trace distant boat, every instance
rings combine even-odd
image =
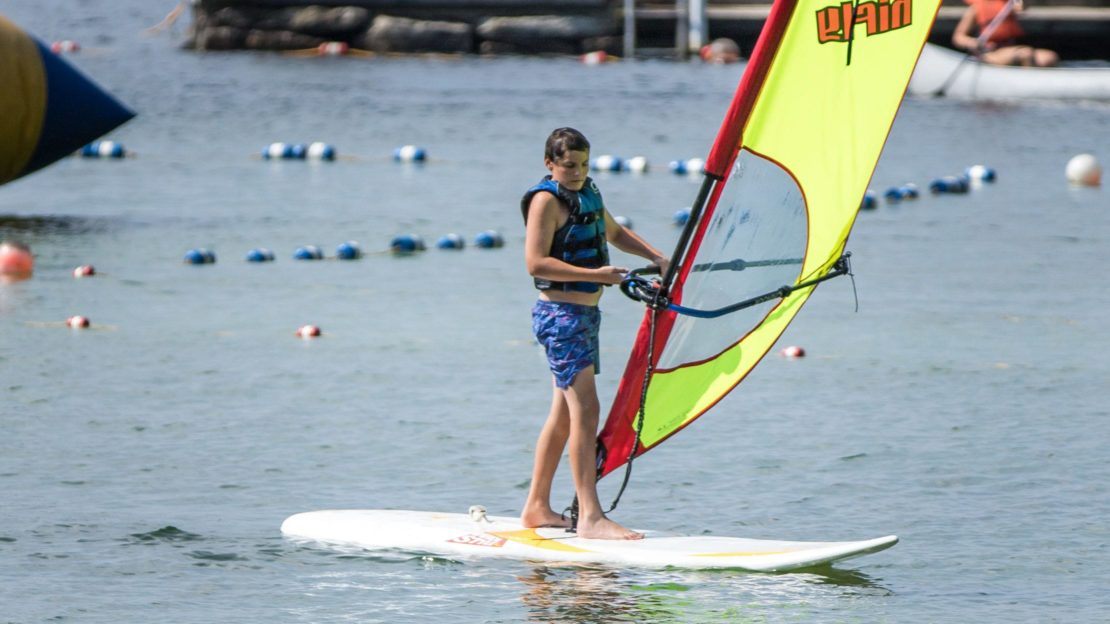
[[[965,53],[926,43],[909,86],[909,94],[920,96],[943,96],[961,99],[996,100],[1019,99],[1069,99],[1110,100],[1110,64],[1104,67],[1066,66],[1042,68],[992,65],[980,62]]]
[[[0,15],[0,185],[38,170],[71,153],[134,117],[135,113],[99,87],[36,39]]]

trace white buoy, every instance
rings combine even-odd
[[[640,156],[637,156],[630,158],[624,162],[624,168],[629,171],[635,173],[644,173],[648,172],[650,167],[649,162],[646,157]]]
[[[1101,182],[1101,167],[1096,157],[1091,154],[1080,154],[1071,158],[1067,164],[1065,173],[1069,182],[1085,186],[1098,186]]]

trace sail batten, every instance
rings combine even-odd
[[[939,0],[879,0],[847,6],[827,0],[780,0],[775,2],[706,161],[706,180],[672,261],[676,263],[663,282],[664,305],[658,300],[647,310],[599,442],[599,478],[675,434],[721,401],[766,355],[821,281],[848,272],[844,250],[862,198],[939,5]]]

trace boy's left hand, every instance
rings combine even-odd
[[[662,256],[658,256],[654,259],[653,264],[659,268],[659,273],[660,277],[665,276],[670,265],[670,260]]]

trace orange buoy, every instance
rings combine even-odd
[[[27,279],[32,276],[34,260],[29,247],[25,244],[14,241],[2,241],[0,245],[0,281],[17,281]]]

